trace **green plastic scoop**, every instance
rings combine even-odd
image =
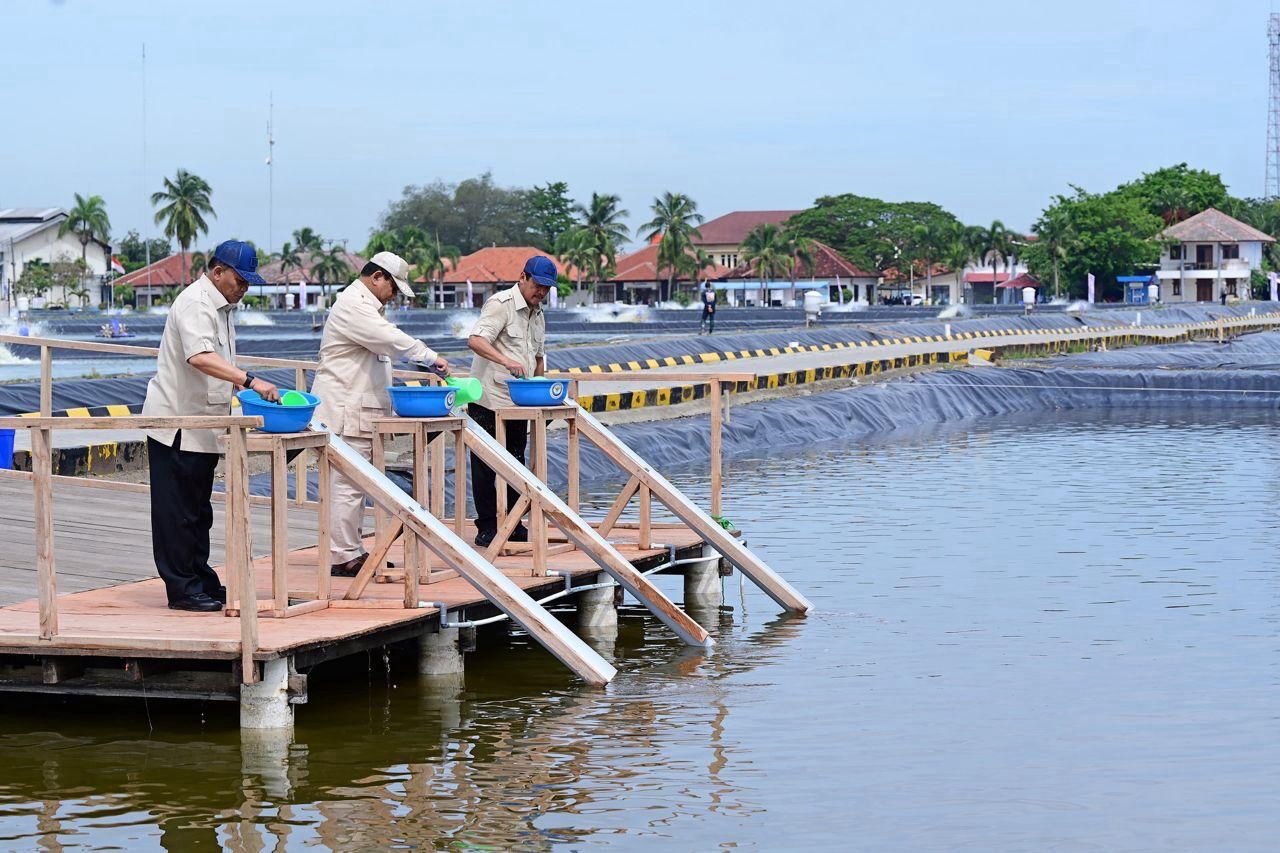
[[[311,405],[306,396],[297,390],[288,390],[281,395],[280,404],[284,406],[306,406]]]
[[[481,382],[475,378],[470,378],[459,379],[450,377],[445,380],[445,384],[456,389],[455,405],[463,405],[480,400],[483,394]]]

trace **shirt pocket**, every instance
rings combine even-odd
[[[372,434],[374,430],[374,421],[387,416],[389,405],[389,396],[385,402],[377,393],[363,393],[360,398],[358,417],[359,432],[363,433]]]
[[[229,407],[233,396],[233,389],[230,383],[222,380],[216,380],[210,379],[208,383],[206,396],[208,406]]]

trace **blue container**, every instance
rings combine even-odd
[[[244,390],[236,395],[241,405],[242,414],[246,416],[261,416],[264,420],[262,431],[272,433],[288,433],[306,431],[319,401],[315,396],[301,392],[308,399],[309,405],[303,406],[285,406],[263,400],[256,391]]]
[[[449,415],[456,402],[456,389],[448,386],[394,386],[387,388],[395,414],[401,417],[441,417]]]
[[[510,396],[517,406],[552,406],[561,404],[565,399],[569,385],[565,380],[540,378],[516,379],[507,379]]]
[[[15,430],[11,429],[0,429],[0,469],[4,469],[8,470],[12,469],[12,462],[15,434]]]

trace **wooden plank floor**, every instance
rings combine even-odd
[[[60,636],[51,642],[38,641],[30,483],[0,481],[0,522],[6,526],[6,547],[0,555],[0,593],[16,603],[0,608],[0,654],[57,648],[98,653],[229,658],[238,655],[240,620],[220,614],[195,614],[168,610],[163,584],[155,575],[151,554],[148,495],[59,486],[55,490]],[[377,632],[410,621],[432,618],[435,609],[332,609],[285,618],[259,618],[259,659],[263,659]],[[316,553],[314,548],[315,512],[290,507],[290,591],[297,592],[315,589]],[[484,598],[461,577],[422,585],[419,599],[444,602],[450,609],[484,602]],[[255,575],[260,599],[270,596],[269,525],[266,508],[254,508]],[[524,589],[562,582],[557,578],[533,577],[529,555],[499,557],[498,567]],[[624,557],[634,562],[665,553],[664,549],[638,550],[635,529],[614,529],[609,536]],[[574,551],[550,556],[549,567],[587,576],[600,571],[585,552]],[[654,530],[655,539],[681,548],[700,543],[699,537],[686,529]],[[402,583],[369,584],[363,598],[402,599]],[[222,560],[222,507],[216,503],[211,562]],[[350,581],[333,577],[333,597],[341,597]],[[402,546],[396,543],[390,558],[403,566]],[[437,557],[432,566],[443,567]]]

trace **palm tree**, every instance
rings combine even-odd
[[[292,270],[300,270],[304,267],[301,252],[290,242],[286,240],[277,256],[280,263],[281,276],[285,285],[289,285],[288,276]]]
[[[415,265],[415,271],[434,286],[443,287],[443,278],[450,268],[456,268],[461,258],[461,252],[455,246],[440,246],[438,238],[434,241],[426,240],[410,249],[406,260],[410,260]],[[416,243],[415,235],[409,234],[405,237]],[[415,227],[412,231],[419,231]],[[403,232],[411,229],[402,229]]]
[[[807,267],[813,275],[815,260],[815,241],[811,238],[796,234],[785,227],[782,234],[787,250],[793,261],[789,269],[793,291],[796,283],[797,271],[802,264]]]
[[[324,251],[323,240],[319,234],[309,227],[304,227],[294,231],[293,234],[294,241],[300,251],[309,252],[320,252]]]
[[[989,228],[982,229],[980,238],[981,252],[982,256],[988,259],[992,269],[993,301],[995,301],[995,289],[997,274],[997,261],[1005,260],[1012,250],[1012,243],[1013,235],[999,220],[995,220]]]
[[[154,223],[164,225],[163,234],[179,243],[184,258],[183,269],[186,274],[186,254],[189,247],[198,236],[209,231],[204,215],[216,218],[211,202],[211,189],[206,181],[198,176],[183,169],[179,169],[174,179],[164,178],[164,190],[151,195],[152,205],[164,205],[154,214]]]
[[[591,244],[598,259],[588,264],[598,282],[602,271],[612,268],[616,263],[617,246],[623,244],[630,239],[629,230],[621,220],[630,215],[626,209],[619,209],[620,196],[612,194],[599,194],[593,192],[588,206],[577,205],[574,210],[584,218],[579,227],[591,236]]]
[[[753,267],[760,281],[760,286],[763,302],[768,280],[790,273],[796,263],[791,251],[792,247],[779,226],[771,223],[762,223],[749,232],[740,247],[746,262]]]
[[[575,290],[581,290],[582,276],[584,270],[590,270],[598,275],[601,265],[601,255],[597,248],[595,235],[584,225],[576,225],[561,233],[557,238],[554,249],[561,262],[575,268]]]
[[[82,308],[87,306],[90,298],[90,291],[81,284],[67,291],[69,295],[80,300]]]
[[[696,203],[686,195],[667,191],[650,205],[654,218],[639,227],[645,233],[644,238],[650,241],[657,237],[661,238],[657,254],[658,271],[665,269],[669,272],[665,291],[660,293],[660,302],[669,299],[677,272],[686,266],[685,256],[696,253],[693,241],[702,237],[696,226],[704,221],[703,215],[698,213]]]
[[[103,197],[96,195],[85,198],[75,192],[75,206],[69,211],[68,218],[61,223],[58,233],[59,238],[74,231],[82,245],[82,260],[87,267],[87,243],[96,238],[104,243],[109,239],[110,224]]]
[[[1066,215],[1058,208],[1051,208],[1032,228],[1046,249],[1052,262],[1053,270],[1053,285],[1055,298],[1060,295],[1059,282],[1059,266],[1061,261],[1066,259],[1077,238],[1072,224]]]
[[[208,266],[208,260],[213,254],[212,250],[208,253],[197,251],[192,253],[188,270],[189,276],[193,280],[205,272]]]
[[[948,236],[947,229],[935,221],[928,221],[915,226],[912,232],[915,254],[924,261],[926,274],[926,301],[932,298],[932,270],[935,261],[946,245]]]
[[[345,247],[338,245],[333,245],[328,252],[322,252],[312,256],[311,276],[317,278],[322,290],[322,296],[327,306],[328,285],[345,281],[351,275],[352,270],[346,259]]]
[[[963,283],[964,269],[975,259],[975,254],[963,230],[953,234],[950,242],[944,245],[939,254],[939,260],[947,267],[953,271],[956,278],[956,292],[963,294]]]

